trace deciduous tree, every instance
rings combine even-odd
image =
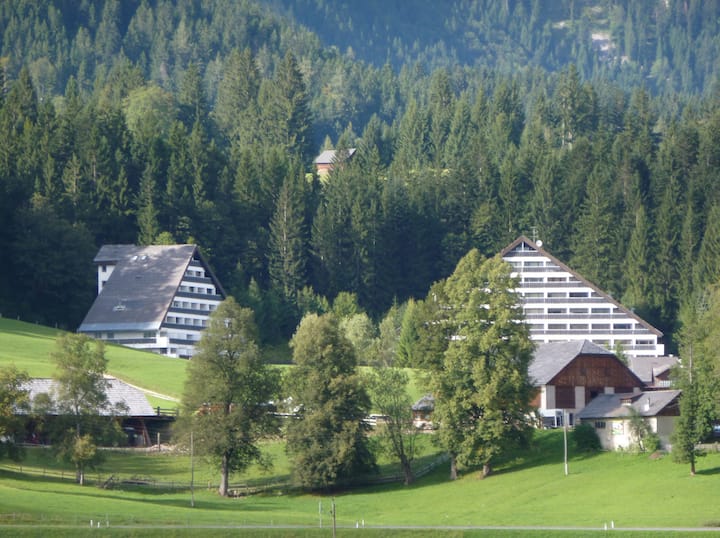
[[[277,396],[278,377],[276,372],[264,364],[257,342],[258,336],[252,310],[241,306],[230,296],[211,315],[206,329],[188,366],[182,403],[185,433],[193,432],[194,444],[198,452],[209,457],[220,469],[219,495],[227,496],[230,473],[242,471],[255,461],[264,464],[269,462],[260,450],[259,441],[274,430],[274,419],[267,404]]]
[[[66,334],[58,337],[54,350],[51,355],[57,365],[54,377],[57,387],[54,397],[58,415],[67,418],[71,427],[65,430],[61,419],[55,442],[59,458],[75,463],[77,483],[84,485],[85,469],[93,466],[101,461],[101,453],[93,449],[102,432],[97,428],[99,416],[111,410],[106,393],[107,383],[105,376],[107,365],[103,342],[99,340],[94,341],[86,335],[78,334]]]
[[[23,422],[18,413],[23,410],[29,410],[29,402],[27,390],[23,386],[29,379],[27,373],[19,371],[14,365],[0,367],[0,459],[6,456],[17,461],[23,455],[19,444],[22,440],[23,428]]]
[[[484,260],[477,250],[471,250],[459,263],[454,273],[425,302],[435,305],[439,315],[434,321],[447,336],[447,347],[442,356],[430,361],[431,385],[436,399],[435,420],[441,425],[437,437],[451,457],[451,479],[457,478],[457,463],[470,467],[482,465],[482,476],[488,476],[496,457],[513,444],[526,442],[531,431],[528,419],[533,388],[528,373],[533,347],[528,328],[524,323],[518,297],[511,291],[517,285],[510,275],[510,268],[500,257]]]

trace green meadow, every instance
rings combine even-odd
[[[288,469],[280,443],[271,445],[276,465],[268,474],[256,468],[232,478],[239,497],[226,499],[218,497],[206,484],[216,482],[214,471],[201,461],[195,463],[194,507],[191,507],[189,455],[141,453],[111,453],[103,466],[90,475],[93,483],[82,488],[71,482],[72,471],[66,467],[64,477],[58,476],[61,466],[40,450],[33,450],[22,466],[5,461],[0,467],[0,519],[3,524],[40,524],[83,526],[91,520],[112,526],[287,526],[316,527],[329,524],[331,500],[335,498],[338,526],[353,528],[357,522],[364,522],[367,529],[383,527],[563,527],[586,531],[612,528],[717,527],[720,523],[719,454],[710,454],[700,460],[697,476],[691,477],[687,466],[674,464],[669,456],[653,457],[623,453],[604,453],[592,456],[572,455],[569,461],[569,474],[565,477],[562,456],[562,431],[539,431],[532,449],[514,455],[499,466],[496,473],[481,481],[476,472],[467,472],[454,482],[447,481],[447,464],[441,465],[409,487],[396,483],[313,494],[298,492],[285,485],[260,494],[244,495],[244,485],[263,483],[285,484]],[[121,481],[130,477],[156,483],[155,487],[139,487]],[[117,476],[117,483],[106,489],[100,487],[111,476]]]
[[[456,482],[447,481],[448,465],[443,463],[409,487],[398,483],[355,487],[310,494],[289,487],[289,465],[280,440],[265,445],[275,464],[271,470],[253,468],[230,479],[238,495],[227,499],[218,497],[211,486],[217,482],[217,472],[204,461],[186,454],[131,451],[107,451],[106,461],[89,475],[91,484],[81,487],[72,482],[72,469],[57,462],[48,449],[30,449],[22,464],[0,460],[0,535],[27,536],[49,533],[59,536],[80,536],[99,532],[89,528],[89,521],[102,523],[101,533],[117,536],[237,536],[239,525],[246,536],[330,536],[330,506],[334,497],[340,537],[359,532],[368,536],[398,535],[441,536],[593,536],[607,528],[615,535],[650,536],[680,536],[688,531],[659,531],[663,528],[720,528],[720,453],[711,453],[699,460],[697,476],[690,477],[688,466],[675,464],[667,454],[650,458],[647,454],[605,453],[589,456],[570,453],[568,476],[564,475],[562,431],[538,431],[532,447],[507,457],[490,477],[482,481],[474,470],[466,471]],[[108,345],[109,373],[149,390],[175,397],[180,397],[186,362]],[[0,365],[11,363],[35,376],[51,376],[53,367],[50,357],[57,330],[0,318]],[[438,455],[429,434],[421,438],[422,458],[416,463],[419,469]],[[382,461],[382,476],[397,472],[391,462]],[[626,532],[631,528],[654,528],[644,532]],[[412,389],[416,396],[422,391],[416,382]],[[194,489],[190,490],[192,462]],[[154,406],[168,401],[157,399]],[[531,532],[527,527],[543,527]]]
[[[115,345],[106,345],[106,355],[108,359],[108,373],[141,388],[174,398],[179,398],[182,392],[185,376],[186,361],[160,356]],[[54,371],[54,364],[50,356],[54,348],[56,338],[62,331],[5,318],[0,318],[0,365],[14,363],[18,369],[27,371],[31,377],[51,377]]]

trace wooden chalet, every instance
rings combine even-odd
[[[642,392],[644,385],[642,380],[610,351],[589,341],[569,341],[539,344],[529,369],[530,376],[537,389],[537,394],[532,403],[544,418],[567,417],[570,425],[574,424],[574,415],[579,412],[596,397],[603,394]],[[559,425],[555,421],[552,425]]]

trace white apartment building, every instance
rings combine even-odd
[[[225,293],[196,246],[187,244],[139,247],[134,245],[104,245],[93,260],[97,267],[98,283],[98,296],[77,331],[106,341],[174,357],[189,358],[195,353],[195,346],[207,324],[208,317],[225,297]]]
[[[537,342],[551,342],[587,340],[611,350],[620,350],[629,357],[664,356],[664,346],[661,342],[663,333],[623,306],[617,301],[568,267],[543,249],[541,241],[534,242],[522,235],[502,251],[502,259],[513,266],[513,276],[519,280],[521,286],[517,291],[522,298],[525,319],[529,326],[532,339]]]

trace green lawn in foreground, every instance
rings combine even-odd
[[[494,526],[567,526],[598,529],[613,520],[616,528],[641,527],[698,527],[718,524],[720,520],[719,453],[700,459],[697,476],[689,476],[689,466],[674,464],[668,456],[653,460],[646,455],[606,453],[588,457],[575,456],[570,459],[570,475],[564,477],[562,459],[562,432],[539,432],[536,447],[504,466],[488,479],[478,480],[477,473],[467,474],[454,482],[447,481],[447,463],[409,488],[398,484],[335,492],[339,525],[351,526],[364,519],[367,526],[391,525]],[[107,519],[112,523],[202,525],[317,525],[320,501],[327,525],[330,497],[318,495],[283,493],[224,499],[205,489],[196,490],[196,508],[190,508],[190,491],[136,490],[105,490],[92,486],[80,487],[66,481],[24,475],[3,469],[0,473],[0,513],[28,520],[72,524],[98,518]],[[175,468],[175,462],[153,463]],[[169,476],[188,464],[186,459]]]

